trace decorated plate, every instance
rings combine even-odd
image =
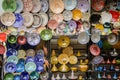
[[[25,64],[25,69],[27,72],[31,72],[36,70],[36,64],[33,62],[29,62]]]
[[[58,26],[58,22],[56,20],[52,19],[48,21],[48,27],[52,30],[56,29]]]
[[[38,80],[40,76],[38,72],[34,71],[30,73],[30,79],[33,80]]]
[[[78,9],[74,9],[72,12],[73,16],[73,20],[76,20],[77,21],[81,19],[82,17],[82,12],[79,10]]]
[[[49,5],[47,0],[42,0],[41,3],[41,11],[43,12],[47,12],[48,10]]]
[[[77,57],[73,55],[69,57],[69,63],[72,64],[76,64],[78,61]]]
[[[70,31],[74,31],[76,29],[77,25],[77,24],[74,20],[70,20],[69,22],[68,20],[68,26],[70,30]]]
[[[33,6],[33,8],[31,12],[35,13],[39,12],[41,8],[41,4],[40,0],[32,0]]]
[[[27,58],[29,56],[34,57],[35,55],[35,51],[32,49],[28,49],[26,52],[26,54]]]
[[[16,67],[17,66],[16,72],[19,73],[26,71],[25,70],[25,64],[17,63]]]
[[[7,57],[8,57],[12,55],[17,56],[17,50],[13,49],[14,48],[9,48],[6,53]]]
[[[9,35],[8,38],[8,42],[11,44],[13,44],[17,42],[17,37],[14,35]]]
[[[33,4],[32,0],[22,0],[23,2],[23,7],[24,5],[23,10],[24,12],[28,12],[32,10],[33,8]]]
[[[25,71],[21,73],[20,76],[20,80],[24,79],[25,80],[29,80],[29,73]]]
[[[48,15],[44,12],[40,12],[39,14],[42,18],[42,22],[41,26],[46,26],[48,21]]]
[[[11,62],[17,64],[18,62],[18,58],[16,56],[12,55],[13,56],[9,56],[7,59],[7,62]]]
[[[17,7],[15,11],[15,13],[19,13],[22,12],[23,8],[23,4],[22,0],[16,0]]]
[[[96,44],[92,44],[90,47],[90,51],[92,55],[96,56],[100,55],[100,49]]]
[[[5,46],[0,44],[0,54],[2,54],[6,53],[6,49]]]
[[[90,7],[90,5],[88,1],[89,0],[79,0],[77,5],[76,8],[80,10],[82,11],[80,12],[84,12],[83,13],[88,11]]]
[[[78,36],[78,42],[81,44],[87,44],[88,43],[90,39],[89,35],[85,32],[81,32]]]
[[[8,72],[14,73],[16,71],[16,67],[17,68],[15,63],[9,62],[10,63],[6,63],[4,67],[5,67],[5,71]]]
[[[40,42],[40,38],[39,34],[35,33],[28,33],[27,37],[27,41],[29,45],[34,46],[38,45]]]
[[[40,64],[44,64],[44,57],[39,54],[37,54],[34,59],[34,61],[37,65],[39,63]]]
[[[26,63],[30,62],[34,62],[34,57],[28,56],[26,59]]]
[[[76,7],[77,3],[77,0],[63,0],[65,7],[66,10],[72,10]]]
[[[43,20],[42,16],[38,15],[39,14],[34,14],[33,16],[34,20],[32,26],[32,27],[36,28],[40,26],[41,25]]]
[[[100,34],[99,33],[95,33],[91,35],[91,39],[93,43],[98,43],[100,40]]]
[[[9,26],[13,25],[13,24],[15,21],[15,15],[11,12],[6,12],[2,14],[1,17],[1,21],[4,25]]]
[[[45,71],[44,70],[44,65],[42,64],[36,64],[37,68],[36,67],[36,71],[41,72]]]
[[[8,11],[13,12],[16,10],[17,6],[16,1],[14,0],[3,0],[2,7],[4,10],[4,11]]]
[[[14,80],[14,75],[11,73],[6,73],[4,77],[4,80]]]
[[[59,1],[53,0],[48,1],[50,2],[50,9],[52,12],[57,14],[62,12],[64,9],[64,4],[62,0],[57,0]]]
[[[63,54],[61,54],[58,56],[58,60],[60,64],[67,64],[69,62],[69,58],[67,54],[62,53]]]
[[[23,25],[27,27],[30,27],[33,23],[34,19],[32,14],[28,12],[26,12],[22,13],[22,14],[24,21]]]
[[[5,12],[3,8],[2,7],[2,2],[5,0],[0,0],[0,16]]]
[[[40,32],[41,39],[46,41],[51,39],[52,38],[52,34],[51,30],[47,29],[43,29],[45,30],[42,30],[41,34]]]
[[[15,21],[13,25],[13,26],[17,28],[22,26],[23,24],[23,18],[21,14],[19,13],[15,13],[16,20]]]
[[[18,50],[18,56],[17,54],[18,58],[25,58],[26,54],[27,53],[23,50]]]
[[[63,20],[63,15],[61,14],[54,14],[52,18],[52,19],[58,21],[56,22],[61,23]]]
[[[65,10],[62,14],[65,21],[68,21],[72,19],[73,15],[71,11],[69,10]]]

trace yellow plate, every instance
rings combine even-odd
[[[51,62],[50,60],[51,64],[57,64],[58,62],[58,58],[56,56],[52,56],[51,58]]]
[[[62,52],[68,55],[69,56],[73,55],[73,47],[69,47],[71,46],[65,48],[65,50],[64,48]]]
[[[69,58],[67,54],[62,54],[64,53],[60,54],[58,57],[58,60],[60,64],[67,64],[69,62]]]
[[[78,61],[77,57],[73,55],[69,57],[69,63],[72,64],[76,64]]]

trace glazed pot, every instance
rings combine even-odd
[[[11,35],[8,37],[8,41],[11,45],[12,44],[16,43],[17,39],[15,35]]]

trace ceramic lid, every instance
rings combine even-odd
[[[26,37],[21,35],[22,36],[18,36],[17,39],[18,44],[22,45],[26,44],[27,40],[27,38]]]
[[[38,45],[40,42],[40,38],[39,34],[35,33],[28,33],[27,37],[27,41],[29,45],[34,46]]]
[[[17,68],[15,63],[9,62],[7,63],[6,63],[4,67],[5,67],[5,71],[8,72],[14,73],[16,71],[16,67]]]
[[[8,38],[8,42],[12,44],[16,43],[17,39],[15,35],[10,35]]]
[[[64,9],[64,4],[62,0],[57,0],[59,1],[53,0],[48,1],[50,2],[50,9],[52,12],[57,14],[62,12]]]
[[[48,27],[53,30],[57,28],[58,26],[58,22],[56,20],[52,19],[48,21]]]
[[[39,12],[41,8],[41,4],[40,0],[32,0],[33,6],[32,11],[31,12],[35,13]]]
[[[72,10],[76,7],[77,3],[77,0],[63,0],[65,7],[66,10]]]
[[[32,27],[36,28],[41,26],[39,25],[41,25],[43,20],[42,16],[41,16],[37,14],[33,14],[34,21],[33,22]]]
[[[22,14],[24,21],[23,25],[27,27],[30,27],[33,23],[34,19],[32,14],[28,12],[26,12],[22,13]]]
[[[44,12],[40,12],[39,14],[42,18],[42,22],[41,26],[46,26],[48,22],[48,15]]]
[[[15,13],[16,20],[15,21],[13,25],[13,26],[17,28],[22,26],[23,24],[23,18],[21,14],[19,13]]]
[[[51,30],[47,29],[43,29],[45,30],[42,30],[41,34],[40,32],[41,39],[46,41],[51,39],[52,38],[52,34]]]
[[[71,11],[69,10],[65,10],[62,14],[65,21],[68,21],[72,19],[73,15]]]
[[[27,72],[31,72],[36,70],[36,64],[33,62],[29,62],[25,64],[25,69]]]
[[[41,11],[46,12],[48,11],[49,5],[47,0],[42,0],[41,3]]]
[[[1,18],[1,21],[4,25],[9,26],[13,25],[13,24],[15,21],[15,15],[11,12],[6,12],[2,14],[0,20]]]
[[[11,55],[13,56],[9,56],[7,59],[7,62],[11,62],[17,64],[18,63],[18,59],[17,56]]]
[[[23,2],[23,7],[24,5],[23,10],[24,12],[28,12],[32,10],[33,8],[33,4],[32,0],[22,0]]]
[[[22,12],[23,8],[23,4],[22,0],[16,0],[17,7],[15,11],[15,13],[19,13]]]
[[[90,39],[89,35],[85,32],[81,32],[78,36],[78,42],[81,44],[87,44],[88,43]]]
[[[13,12],[16,10],[17,6],[16,1],[14,0],[4,0],[2,3],[2,9],[3,7],[4,11],[8,11]]]

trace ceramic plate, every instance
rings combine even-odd
[[[22,0],[23,2],[23,7],[24,5],[23,10],[24,12],[28,12],[32,10],[33,8],[33,4],[32,0]]]
[[[17,28],[22,26],[23,24],[23,18],[21,14],[19,13],[15,13],[16,20],[15,21],[13,25],[13,26]]]
[[[5,71],[7,72],[11,72],[12,73],[16,71],[16,67],[17,68],[15,63],[9,62],[10,63],[6,63],[4,67],[5,67]]]
[[[31,72],[36,70],[36,64],[33,62],[29,62],[25,64],[25,69],[27,72]]]
[[[3,13],[1,17],[1,21],[4,25],[9,26],[13,25],[13,24],[15,21],[15,15],[11,12],[6,12],[4,13]]]
[[[32,0],[33,6],[33,8],[31,12],[35,13],[39,12],[41,8],[41,4],[40,0]]]
[[[42,22],[41,26],[46,26],[48,21],[48,15],[44,12],[40,12],[39,14],[42,18]]]
[[[46,12],[48,11],[48,6],[49,8],[48,1],[46,0],[42,0],[41,3],[41,11]]]
[[[26,52],[23,50],[18,50],[18,58],[24,58],[26,56]]]
[[[63,20],[63,15],[61,14],[54,14],[52,18],[52,19],[58,21],[56,22],[61,23]]]
[[[69,58],[67,54],[62,53],[63,54],[61,54],[58,56],[58,60],[60,64],[67,64],[69,62]]]
[[[10,56],[13,55],[17,56],[17,50],[13,49],[14,48],[9,48],[7,51],[6,55],[7,55],[8,58]]]
[[[22,13],[22,14],[24,21],[23,25],[27,27],[30,27],[33,23],[34,19],[32,14],[28,12],[26,12]]]
[[[2,7],[2,2],[5,0],[0,0],[0,16],[5,12]]]
[[[33,49],[28,49],[26,52],[26,56],[28,57],[29,56],[34,57],[35,55],[35,50]]]
[[[16,56],[12,55],[13,56],[9,56],[7,59],[7,62],[12,62],[16,64],[18,63],[18,58]]]
[[[73,16],[71,11],[69,10],[65,10],[62,14],[65,21],[67,21],[71,20]]]
[[[15,13],[19,13],[22,12],[23,8],[23,4],[22,0],[16,0],[17,7],[15,11]]]
[[[38,15],[39,14],[34,14],[33,16],[34,20],[32,26],[32,27],[36,28],[40,26],[41,25],[43,20],[42,16]]]

